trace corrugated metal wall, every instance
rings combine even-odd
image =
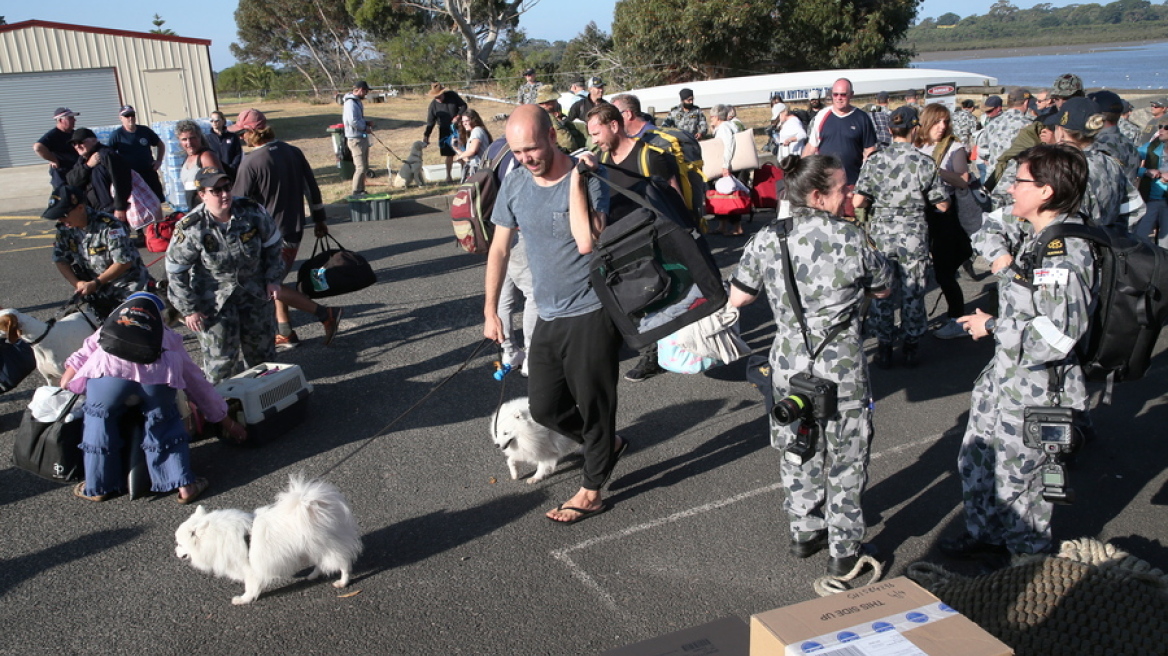
[[[115,70],[122,103],[132,105],[137,109],[142,122],[149,122],[154,104],[163,104],[157,93],[152,100],[145,73],[153,71],[173,71],[181,79],[188,109],[193,117],[206,117],[217,108],[208,44],[179,39],[168,39],[102,29],[38,24],[21,27],[17,24],[0,33],[0,74],[49,72],[66,70],[111,68]],[[46,80],[44,94],[54,96],[53,106],[71,106],[70,101],[76,102],[76,91],[57,87]],[[117,124],[116,112],[107,117],[83,116],[84,120],[95,125]],[[10,119],[0,114],[0,133],[7,135],[4,124]],[[52,126],[51,118],[33,140]]]
[[[53,114],[57,107],[65,106],[81,114],[77,119],[78,127],[114,124],[120,102],[115,72],[112,68],[100,69],[8,74],[0,75],[0,168],[36,164],[48,164],[33,152],[33,144],[54,126]],[[69,89],[70,100],[64,102],[65,95],[56,93]]]

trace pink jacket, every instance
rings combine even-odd
[[[191,359],[184,346],[180,335],[169,328],[164,328],[163,354],[156,362],[144,365],[133,363],[105,352],[99,345],[100,330],[86,339],[82,347],[65,361],[66,367],[72,367],[77,373],[67,386],[69,390],[77,394],[84,394],[87,379],[103,377],[117,377],[145,384],[160,384],[185,391],[190,401],[194,402],[208,422],[219,422],[227,415],[227,405],[225,400],[207,380],[201,370]]]

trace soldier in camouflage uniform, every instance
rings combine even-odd
[[[522,73],[526,81],[518,88],[517,99],[518,104],[536,104],[536,98],[543,84],[536,81],[536,74],[534,69],[528,68]]]
[[[1101,149],[1112,155],[1122,165],[1125,175],[1134,183],[1136,179],[1141,160],[1137,146],[1119,131],[1118,122],[1124,107],[1124,102],[1116,93],[1106,90],[1102,90],[1088,94],[1088,98],[1095,102],[1103,116],[1105,126],[1095,134],[1095,144]]]
[[[1093,259],[1089,245],[1080,239],[1054,240],[1034,263],[1034,274],[1024,278],[1011,267],[1015,257],[1029,250],[1048,225],[1080,222],[1073,215],[1086,186],[1086,158],[1067,145],[1040,145],[1021,154],[1018,180],[1011,186],[1014,204],[1009,212],[994,212],[975,236],[979,252],[991,263],[998,280],[1000,317],[995,318],[981,311],[959,319],[975,340],[993,333],[997,345],[993,358],[977,379],[972,395],[970,417],[958,460],[963,489],[966,533],[957,539],[941,540],[940,549],[952,557],[969,557],[988,554],[1029,554],[1051,550],[1051,503],[1045,500],[1039,472],[1049,456],[1041,449],[1027,446],[1023,439],[1023,408],[1061,406],[1083,411],[1087,406],[1085,380],[1073,348],[1088,327],[1094,280]],[[1061,383],[1057,392],[1051,392],[1051,376]],[[1019,219],[1029,226],[1020,230]]]
[[[900,292],[901,321],[904,334],[903,352],[906,364],[915,364],[919,338],[927,331],[927,312],[925,307],[926,271],[929,260],[928,233],[925,217],[926,204],[935,204],[942,213],[948,209],[948,196],[940,182],[935,161],[912,146],[911,139],[919,124],[916,110],[907,105],[892,112],[889,119],[893,142],[889,147],[870,156],[863,165],[855,189],[854,206],[870,208],[868,233],[878,249],[893,264]],[[892,365],[896,304],[893,297],[873,301],[870,314],[878,340],[877,360],[884,368]]]
[[[58,230],[53,246],[52,260],[69,285],[87,301],[102,319],[134,292],[147,290],[153,286],[153,282],[126,225],[109,214],[97,211],[86,204],[84,190],[63,184],[54,191],[43,217],[58,222]]]
[[[1015,139],[1022,130],[1033,123],[1033,117],[1026,113],[1026,105],[1029,98],[1028,89],[1016,88],[1009,93],[1006,99],[1008,106],[997,118],[987,125],[983,136],[984,152],[979,153],[980,159],[986,163],[988,170],[993,171],[1001,155],[1008,150]]]
[[[813,455],[801,466],[784,457],[779,470],[788,494],[784,504],[790,523],[792,553],[802,559],[830,546],[829,575],[846,574],[858,560],[866,528],[860,502],[867,481],[866,466],[872,433],[872,397],[860,330],[860,310],[867,293],[886,294],[893,277],[892,268],[864,234],[861,228],[838,217],[846,196],[846,178],[839,160],[832,156],[813,156],[796,160],[785,172],[788,198],[792,206],[791,219],[773,222],[750,239],[732,281],[730,302],[737,308],[751,303],[764,289],[775,317],[776,333],[770,353],[774,398],[781,399],[790,392],[789,381],[794,374],[806,373],[838,383],[838,414],[820,423]],[[780,426],[772,415],[770,426],[772,446],[785,451],[796,433],[797,425]],[[790,227],[787,237],[797,290],[787,289],[780,241],[784,226]],[[799,301],[809,330],[806,340],[791,308]]]
[[[1089,176],[1087,191],[1082,202],[1081,209],[1095,225],[1107,227],[1125,234],[1144,216],[1146,208],[1137,188],[1124,172],[1120,163],[1094,141],[1095,134],[1104,127],[1104,121],[1095,103],[1088,99],[1076,97],[1065,100],[1058,115],[1055,135],[1059,143],[1067,143],[1082,150],[1088,162]]]
[[[559,100],[560,94],[549,86],[541,89],[536,98],[536,103],[546,111],[551,119],[553,127],[556,133],[556,142],[558,147],[567,154],[571,154],[585,147],[587,139],[583,133],[576,126],[574,121],[568,121],[563,113]]]
[[[248,367],[274,358],[276,330],[273,299],[284,276],[284,265],[281,259],[282,235],[263,206],[249,199],[231,197],[229,179],[218,168],[208,167],[200,170],[196,179],[201,204],[177,224],[166,257],[170,298],[189,329],[196,333],[204,356],[203,372],[214,385]]]
[[[1138,147],[1142,145],[1139,141],[1141,130],[1140,126],[1130,120],[1131,113],[1134,109],[1133,105],[1128,101],[1123,101],[1124,110],[1117,124],[1117,126],[1121,134]]]
[[[952,113],[951,122],[951,129],[956,139],[967,146],[971,146],[974,132],[978,130],[978,126],[977,119],[974,115],[971,110],[975,107],[975,103],[971,100],[964,100],[959,108]]]
[[[706,137],[709,129],[708,121],[700,108],[693,103],[694,97],[693,91],[687,88],[679,91],[681,103],[670,110],[669,120],[673,122],[673,127],[680,129],[700,140]]]

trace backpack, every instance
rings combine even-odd
[[[682,195],[665,180],[660,177],[650,176],[648,157],[653,152],[662,153],[666,152],[648,143],[643,143],[643,147],[640,152],[640,156],[636,162],[640,175],[633,173],[627,169],[621,168],[621,172],[637,180],[629,190],[642,195],[646,195],[648,186],[653,186],[661,201],[667,203],[672,207],[674,214],[682,220],[687,227],[694,228],[699,228],[699,223],[693,219],[688,205]],[[615,167],[611,153],[603,152],[600,157],[600,162],[609,167]],[[614,223],[625,215],[615,215],[610,206],[609,223]]]
[[[175,211],[161,221],[147,225],[143,230],[147,249],[151,252],[159,253],[166,252],[173,234],[176,224],[184,217],[184,213]]]
[[[705,211],[706,185],[706,178],[702,171],[704,164],[699,143],[689,134],[682,130],[675,128],[658,127],[646,130],[640,137],[645,143],[673,155],[677,162],[682,196],[694,222],[700,223]]]
[[[163,351],[163,337],[164,329],[160,311],[155,302],[145,297],[135,297],[127,300],[116,308],[103,322],[99,339],[99,345],[106,353],[137,364],[149,364],[159,360]]]
[[[643,195],[617,185],[600,176],[595,176],[614,191],[633,200],[639,207],[602,231],[595,243],[590,270],[590,282],[603,306],[629,346],[638,350],[718,311],[726,304],[728,297],[720,272],[708,245],[676,201],[672,202],[660,187],[664,184],[658,179],[645,186]]]
[[[1087,380],[1109,382],[1105,402],[1110,402],[1110,385],[1114,382],[1140,379],[1146,371],[1162,327],[1168,319],[1168,250],[1097,226],[1064,223],[1048,227],[1032,250],[1023,255],[1017,282],[1028,285],[1033,276],[1032,263],[1040,262],[1042,253],[1055,254],[1062,246],[1058,241],[1068,237],[1087,240],[1091,245],[1095,260],[1097,298],[1087,332],[1074,347]]]
[[[451,203],[450,212],[457,245],[465,252],[482,255],[488,252],[493,229],[491,218],[495,202],[501,182],[497,175],[498,160],[486,160],[478,170],[459,186]]]

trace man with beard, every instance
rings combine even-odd
[[[694,92],[686,87],[679,92],[681,103],[670,110],[670,119],[676,127],[692,135],[699,140],[706,137],[709,129],[708,122],[701,109],[694,104]]]

